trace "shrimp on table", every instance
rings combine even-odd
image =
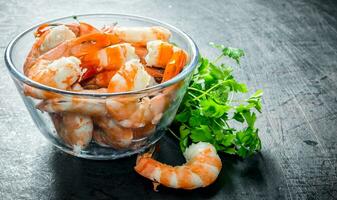
[[[74,57],[63,57],[53,61],[45,60],[40,60],[27,71],[27,77],[39,83],[52,87],[66,90],[70,88],[79,78],[81,73],[80,64],[80,60]],[[26,95],[34,97],[40,99],[46,99],[53,96],[52,93],[40,90],[27,85],[24,86],[24,91]]]
[[[51,114],[52,121],[54,122],[54,125],[57,132],[60,137],[65,143],[71,147],[72,147],[75,152],[87,147],[90,142],[92,138],[93,126],[93,122],[91,118],[87,116],[73,113],[62,113],[60,114]]]
[[[156,191],[156,185],[161,184],[167,187],[185,189],[189,190],[201,187],[205,187],[211,184],[215,181],[219,174],[222,167],[221,159],[218,155],[214,146],[208,143],[204,142],[199,142],[199,143],[190,145],[184,152],[184,156],[187,162],[181,166],[175,166],[175,167],[161,163],[153,159],[151,153],[147,153],[138,156],[135,168],[134,168],[136,172],[154,182],[154,188]]]
[[[185,65],[188,59],[188,54],[183,50],[177,47],[176,47],[169,43],[158,40],[154,41],[151,41],[147,43],[147,47],[148,53],[145,58],[146,64],[147,66],[154,67],[163,68],[165,69],[162,76],[162,82],[164,82],[172,78],[181,72],[181,71]]]

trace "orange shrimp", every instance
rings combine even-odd
[[[106,117],[96,117],[95,116],[94,121],[103,131],[104,132],[96,132],[95,138],[102,144],[111,146],[117,149],[123,149],[129,147],[132,142],[133,137],[133,133],[132,129],[122,127],[117,124],[116,123],[112,118]]]
[[[75,38],[76,36],[68,27],[61,25],[62,26],[57,26],[42,33],[41,33],[40,37],[37,38],[32,47],[26,59],[24,66],[24,72],[26,73],[29,67],[35,63],[36,59],[44,53],[52,49],[60,44],[65,41],[68,40]]]
[[[138,59],[133,59],[127,62],[126,61],[125,66],[124,66],[119,70],[117,72],[111,79],[108,86],[108,91],[111,92],[122,92],[134,90],[138,90],[143,89],[150,85],[154,83],[154,81],[152,77],[146,72],[143,66],[139,61]]]
[[[140,139],[145,138],[154,133],[156,129],[156,125],[149,123],[150,124],[146,124],[144,127],[136,128],[133,129],[133,133],[134,139]]]
[[[29,70],[29,68],[35,64],[39,60],[53,60],[58,59],[62,57],[74,56],[80,58],[84,56],[93,52],[97,52],[99,50],[103,48],[119,42],[120,40],[111,34],[99,33],[93,33],[91,34],[87,34],[80,37],[68,40],[65,41],[54,48],[46,52],[38,57],[39,58],[32,59],[28,56],[24,65],[25,73]]]
[[[63,24],[44,24],[39,27],[34,34],[37,38],[32,47],[28,55],[24,65],[24,71],[26,72],[27,68],[35,62],[38,57],[52,49],[64,42],[68,40],[76,38],[78,36],[82,36],[86,34],[93,33],[98,33],[98,30],[92,26],[86,23],[80,22],[81,23]]]
[[[114,98],[110,98],[106,100],[106,105],[107,111],[111,117],[113,117],[119,125],[128,128],[140,128],[150,124],[154,124],[154,125],[158,124],[162,117],[164,113],[168,107],[170,100],[167,95],[159,94],[154,97],[150,99],[149,97],[144,97],[140,99],[134,97]]]
[[[160,68],[152,67],[150,67],[146,66],[145,69],[152,77],[157,78],[162,78],[164,73],[164,70]]]
[[[183,68],[188,60],[188,55],[185,51],[166,42],[160,41],[161,40],[157,40],[155,41],[151,41],[147,43],[148,54],[147,54],[145,58],[146,64],[148,66],[163,68],[165,68],[165,70],[162,77],[162,82],[164,82],[174,77],[175,76],[180,73]]]
[[[92,137],[96,144],[98,144],[100,146],[105,147],[109,147],[111,146],[106,133],[102,130],[99,128],[95,127],[94,131],[93,132],[93,137]]]
[[[153,117],[150,108],[149,110],[150,104],[150,99],[147,97],[145,97],[140,100],[136,98],[127,98],[113,99],[111,98],[106,100],[106,104],[109,115],[113,117],[119,125],[120,125],[127,128],[135,128],[144,127],[147,123],[151,122],[152,118]]]
[[[213,183],[217,178],[222,167],[221,159],[218,155],[214,146],[208,143],[204,142],[199,142],[199,143],[190,145],[184,152],[184,156],[187,162],[181,166],[175,166],[175,167],[161,163],[153,159],[151,153],[147,153],[138,156],[136,164],[134,168],[136,172],[154,182],[154,188],[156,191],[156,185],[161,184],[167,187],[185,189],[189,190],[201,187],[205,187]]]
[[[39,110],[44,111],[51,113],[68,112],[73,113],[77,113],[82,115],[95,116],[103,116],[107,115],[106,100],[102,99],[90,97],[74,96],[58,96],[58,97],[45,100],[41,102],[36,106]],[[87,90],[83,89],[78,83],[75,90],[73,87],[74,92],[75,91],[87,93],[107,93],[107,88],[102,88],[94,90]]]
[[[121,67],[128,61],[132,59],[138,59],[138,57],[135,52],[135,48],[129,44],[125,43],[121,44],[118,44],[107,47],[98,51],[93,51],[89,54],[86,55],[82,57],[81,61],[82,61],[81,67],[85,69],[85,71],[82,77],[82,80],[86,79],[94,75],[103,70],[114,70],[116,71]]]
[[[107,88],[112,77],[116,74],[117,70],[105,70],[98,73],[92,77],[86,80],[84,80],[80,83],[82,84],[84,88],[94,88],[92,89],[99,88]]]
[[[93,122],[91,118],[86,116],[73,113],[64,113],[60,114],[52,114],[51,117],[57,132],[60,137],[65,143],[73,148],[75,152],[79,151],[84,148],[87,147],[90,142],[92,138],[93,126]]]
[[[54,61],[42,60],[38,61],[35,65],[31,67],[29,71],[27,71],[27,76],[31,79],[42,84],[52,87],[65,90],[70,89],[71,86],[78,80],[80,76],[81,70],[79,66],[80,62],[77,58],[73,57],[63,57]],[[57,94],[40,90],[24,84],[24,91],[26,95],[41,99],[49,98],[58,96]]]
[[[171,35],[171,32],[167,29],[163,27],[158,26],[148,27],[121,27],[113,25],[114,26],[107,26],[103,27],[102,31],[106,33],[110,33],[116,35],[116,37],[120,38],[123,42],[130,43],[137,46],[146,46],[147,42],[151,41],[156,40],[168,41]]]
[[[100,31],[91,25],[83,22],[78,22],[80,23],[75,23],[65,24],[57,23],[47,24],[49,23],[43,24],[37,28],[38,29],[34,32],[34,36],[36,37],[40,37],[47,32],[52,29],[59,26],[65,26],[71,30],[77,37],[80,36],[87,34],[100,32]]]

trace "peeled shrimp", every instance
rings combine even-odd
[[[107,88],[112,77],[116,74],[117,70],[105,70],[101,72],[100,72],[93,76],[93,77],[81,82],[84,88],[92,89],[101,88]]]
[[[199,142],[199,143],[190,145],[184,152],[184,156],[187,162],[181,166],[175,166],[175,167],[161,163],[157,161],[152,158],[150,153],[146,153],[138,157],[136,162],[135,171],[141,175],[153,181],[155,186],[158,184],[161,184],[167,187],[185,189],[189,190],[201,187],[205,187],[213,183],[217,178],[222,167],[221,159],[218,155],[214,146],[208,143],[204,142]]]
[[[87,116],[77,114],[73,113],[63,113],[61,114],[55,114],[51,116],[54,123],[56,129],[60,137],[66,144],[70,146],[76,151],[80,150],[86,147],[90,142],[92,138],[93,126],[93,122],[91,118]]]
[[[69,28],[63,25],[61,25],[50,29],[42,34],[41,37],[38,37],[33,45],[33,46],[27,57],[24,66],[24,68],[25,74],[28,69],[36,60],[39,56],[57,46],[63,42],[67,40],[69,40],[75,38],[76,36]]]
[[[100,144],[111,146],[118,149],[125,148],[129,147],[129,146],[132,142],[133,137],[133,133],[132,129],[122,127],[117,124],[112,118],[106,117],[96,117],[95,116],[94,121],[102,130],[102,132],[96,132],[95,135],[96,140],[98,140]]]
[[[131,27],[108,26],[104,27],[102,31],[107,33],[111,33],[115,35],[119,38],[124,42],[131,43],[138,46],[145,46],[147,42],[151,41],[156,40],[168,41],[171,35],[171,33],[168,29],[161,27],[157,26],[149,27]]]
[[[42,111],[45,111],[51,113],[65,112],[76,113],[84,115],[93,116],[105,116],[107,113],[107,111],[105,99],[101,99],[97,98],[83,96],[62,96],[57,98],[47,99],[38,104],[36,107]],[[88,90],[78,89],[73,91],[78,91],[88,93],[106,93],[108,89],[104,88],[93,90]]]
[[[81,70],[79,66],[80,62],[78,58],[72,57],[63,57],[54,61],[42,60],[39,61],[27,71],[27,76],[31,79],[42,84],[52,87],[66,90],[70,88],[79,78],[81,73]],[[25,84],[24,89],[25,94],[37,98],[47,98],[55,95],[51,94],[53,93],[43,91],[39,89],[33,88]]]
[[[135,52],[135,48],[129,44],[128,43],[124,43],[122,44],[118,44],[107,47],[102,49],[98,51],[92,51],[92,53],[86,55],[81,58],[82,63],[81,67],[85,69],[84,75],[83,75],[82,79],[90,78],[93,74],[94,75],[103,70],[113,70],[117,71],[118,70],[128,61],[132,59],[138,59],[138,57]]]
[[[86,34],[93,33],[98,33],[99,31],[91,25],[81,22],[80,23],[64,24],[54,24],[50,25],[48,24],[44,24],[39,27],[35,33],[35,35],[37,38],[33,46],[26,59],[24,66],[24,72],[26,73],[30,66],[32,66],[41,55],[54,48],[64,42],[75,38],[78,36],[82,36]]]
[[[67,89],[77,81],[80,76],[81,70],[79,66],[80,60],[74,57],[62,57],[62,58],[52,61],[45,60],[41,60],[31,68],[28,72],[27,76],[31,79],[42,84],[52,87],[60,89]]]
[[[65,26],[71,30],[76,36],[76,37],[85,35],[86,34],[95,33],[100,32],[100,31],[91,25],[83,22],[81,22],[77,23],[64,24],[60,23],[44,24],[43,24],[40,26],[38,28],[34,33],[35,38],[36,37],[40,37],[47,32],[56,27],[61,26]]]
[[[106,103],[108,112],[110,116],[114,118],[118,124],[124,127],[129,128],[135,128],[144,127],[147,123],[151,122],[153,116],[150,109],[149,110],[150,100],[148,97],[145,97],[140,100],[130,97],[132,98],[121,98],[117,100],[112,98],[108,99]]]
[[[118,124],[124,127],[129,128],[140,128],[150,124],[158,124],[167,108],[169,103],[169,99],[167,95],[159,94],[154,97],[150,99],[149,97],[145,97],[138,99],[133,97],[115,98],[110,98],[106,100],[106,106],[108,114],[115,119]]]
[[[154,82],[153,78],[146,72],[143,66],[139,61],[138,59],[133,59],[127,62],[126,61],[125,66],[124,66],[119,70],[117,72],[111,79],[108,86],[108,91],[111,92],[123,92],[127,91],[144,89],[145,88]]]
[[[67,40],[63,42],[54,48],[41,55],[35,59],[30,59],[28,57],[24,65],[25,71],[35,64],[39,60],[54,60],[59,58],[64,57],[74,56],[78,58],[82,58],[83,56],[99,50],[103,48],[120,42],[120,40],[111,34],[97,33],[93,33],[89,34],[86,34],[82,36],[73,39]]]
[[[161,68],[165,68],[163,75],[162,83],[172,78],[178,74],[179,74],[185,65],[188,59],[188,57],[187,53],[183,50],[177,47],[176,47],[169,43],[158,40],[154,41],[151,41],[147,43],[147,47],[148,53],[145,58],[146,64],[148,66],[158,67]]]
[[[140,100],[136,97],[126,97],[124,98],[108,98],[106,101],[106,105],[109,115],[113,117],[121,126],[128,128],[136,128],[143,127],[152,120],[153,116],[151,109],[150,110],[151,100],[147,97],[145,97]],[[109,83],[108,90],[110,92],[123,92],[127,91],[144,89],[155,82],[151,76],[146,72],[143,66],[138,60],[134,59],[125,63],[125,66],[118,70],[116,74],[112,77]]]
[[[143,127],[131,129],[133,130],[133,135],[134,139],[140,139],[148,137],[150,135],[155,132],[156,128],[156,126],[157,125],[153,124],[150,123],[146,125]]]

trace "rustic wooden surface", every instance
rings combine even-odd
[[[337,1],[301,0],[290,0],[286,1],[272,0],[196,1],[151,1],[147,0],[127,1],[94,1],[90,0],[74,1],[65,0],[61,1],[43,0],[32,1],[0,0],[0,51],[1,55],[0,82],[0,199],[172,199],[176,198],[191,199],[337,199],[337,127]],[[263,102],[264,110],[258,122],[260,129],[263,146],[262,152],[252,158],[243,160],[222,155],[224,167],[217,182],[210,187],[194,191],[179,191],[161,188],[157,193],[152,191],[150,182],[137,175],[132,168],[136,157],[106,162],[98,162],[79,159],[61,153],[42,137],[30,118],[5,68],[3,60],[4,49],[11,38],[28,27],[42,20],[67,15],[96,12],[123,13],[142,15],[159,19],[174,25],[191,35],[197,43],[204,55],[214,56],[216,52],[207,45],[209,41],[242,48],[247,52],[240,69],[236,69],[237,77],[248,84],[251,89],[262,88],[265,93]],[[161,160],[170,163],[179,163],[183,161],[175,140],[166,136],[161,142],[162,150],[159,156]]]

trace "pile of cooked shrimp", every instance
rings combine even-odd
[[[181,72],[190,58],[184,50],[169,43],[170,31],[162,27],[135,27],[105,26],[100,29],[83,22],[67,24],[45,24],[39,27],[35,33],[36,40],[31,49],[24,64],[24,73],[30,79],[44,85],[63,90],[87,93],[113,93],[140,90],[169,80]],[[39,110],[49,112],[59,137],[75,151],[86,148],[91,141],[101,146],[122,149],[130,148],[133,140],[147,137],[152,134],[170,103],[175,97],[177,87],[166,88],[152,97],[143,97],[123,96],[107,98],[95,98],[76,95],[71,96],[38,89],[25,84],[24,89],[25,95],[42,100],[36,105]],[[174,188],[191,189],[207,186],[215,181],[221,169],[221,161],[214,147],[208,143],[200,142],[190,146],[184,153],[187,163],[181,166],[172,167],[161,163],[153,159],[151,153],[146,153],[139,156],[135,168],[138,173],[154,181],[155,185],[160,184]]]
[[[98,29],[91,25],[83,22],[68,24],[45,24],[39,27],[34,34],[36,39],[26,59],[24,66],[24,72],[27,77],[44,85],[59,89],[87,93],[112,93],[139,90],[167,81],[180,73],[188,60],[188,55],[184,50],[169,43],[168,41],[171,35],[170,31],[162,27],[130,27],[108,26]],[[40,110],[49,112],[53,121],[57,132],[61,139],[69,146],[77,150],[85,148],[93,139],[98,145],[120,149],[128,148],[134,139],[144,138],[154,132],[155,126],[160,120],[169,103],[173,97],[173,91],[162,92],[151,98],[121,97],[117,98],[101,99],[76,96],[71,97],[37,89],[26,85],[24,89],[26,95],[42,100],[37,106]]]

